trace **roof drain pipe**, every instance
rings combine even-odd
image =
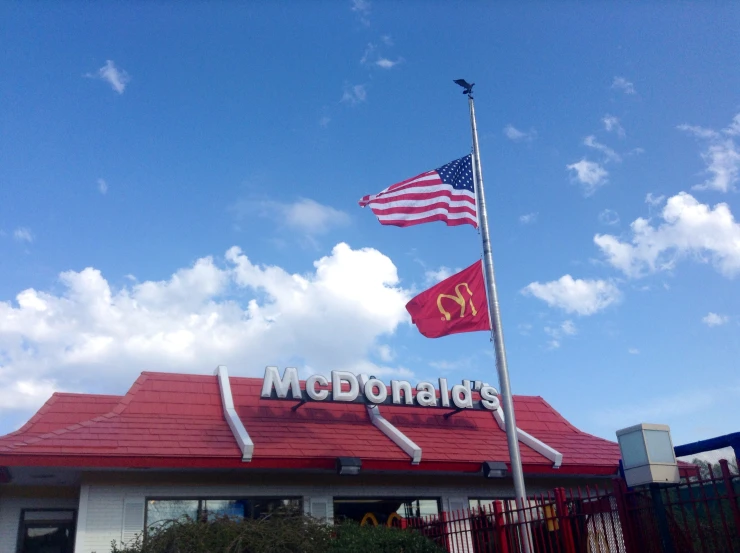
[[[517,436],[519,441],[535,451],[539,453],[549,460],[553,462],[553,469],[559,469],[562,463],[563,455],[559,452],[533,436],[517,427]],[[505,418],[502,410],[500,407],[492,412],[493,416],[501,430],[505,432]]]
[[[382,416],[377,405],[366,404],[366,409],[372,424],[409,456],[413,465],[418,465],[422,457],[422,449],[412,441],[391,423]],[[364,388],[369,378],[364,374],[359,374],[358,380],[361,387]]]
[[[223,409],[224,416],[233,434],[242,453],[242,462],[251,462],[254,450],[254,444],[239,417],[235,409],[231,389],[227,366],[218,365],[214,373],[218,380]]]

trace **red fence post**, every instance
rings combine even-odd
[[[627,553],[638,551],[634,544],[634,540],[633,536],[634,532],[628,501],[628,492],[624,480],[620,478],[614,478],[612,481],[614,493],[617,505],[621,529],[625,547]]]
[[[566,500],[565,489],[561,487],[554,490],[555,494],[557,516],[560,521],[560,530],[563,540],[564,553],[576,553],[575,542],[573,536],[570,517],[567,509]]]
[[[449,552],[451,550],[451,546],[449,538],[448,530],[447,525],[448,527],[447,520],[447,512],[443,511],[440,513],[441,531],[441,537],[443,541],[445,549]]]
[[[734,521],[735,532],[738,540],[740,540],[740,508],[738,505],[738,496],[735,492],[733,485],[732,479],[727,460],[721,459],[719,462],[721,469],[722,475],[726,490],[727,498],[730,504],[733,515]]]
[[[503,506],[501,501],[498,500],[493,502],[494,519],[498,545],[500,553],[509,553],[509,547],[506,529],[505,518],[503,512]]]

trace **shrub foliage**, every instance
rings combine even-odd
[[[287,516],[270,516],[257,520],[222,517],[208,522],[199,521],[186,517],[166,523],[156,528],[150,528],[146,540],[141,537],[126,545],[113,543],[111,553],[442,553],[446,551],[425,537],[415,532],[393,528],[361,526],[353,522],[344,522],[335,526],[329,526],[312,518],[300,515]]]

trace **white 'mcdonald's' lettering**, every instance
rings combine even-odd
[[[373,404],[386,404],[444,408],[451,409],[482,409],[494,411],[501,407],[497,390],[488,384],[477,381],[472,386],[470,380],[463,380],[462,384],[453,385],[450,389],[446,378],[440,378],[438,390],[431,382],[419,382],[415,388],[406,380],[391,380],[390,387],[375,377],[363,377],[361,386],[358,376],[346,371],[331,371],[331,390],[328,389],[329,381],[324,375],[311,375],[306,380],[305,392],[301,390],[297,369],[291,367],[285,368],[282,378],[274,365],[266,368],[261,394],[262,398],[344,402],[358,402]],[[474,400],[473,394],[476,390],[480,395],[480,400]]]

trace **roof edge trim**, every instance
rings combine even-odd
[[[517,436],[518,440],[526,445],[530,448],[539,453],[549,460],[553,462],[553,469],[559,469],[562,464],[563,458],[563,454],[521,429],[517,427]],[[493,416],[501,430],[505,432],[505,420],[503,411],[500,407],[492,412]]]
[[[381,415],[378,406],[369,404],[365,406],[372,424],[410,457],[412,465],[417,465],[421,462],[422,454],[422,449],[396,427]],[[369,378],[366,374],[358,375],[359,384],[364,387]]]
[[[242,462],[251,462],[254,452],[254,445],[247,431],[237,413],[234,405],[229,376],[227,367],[219,364],[214,373],[218,380],[224,416],[242,453]]]

